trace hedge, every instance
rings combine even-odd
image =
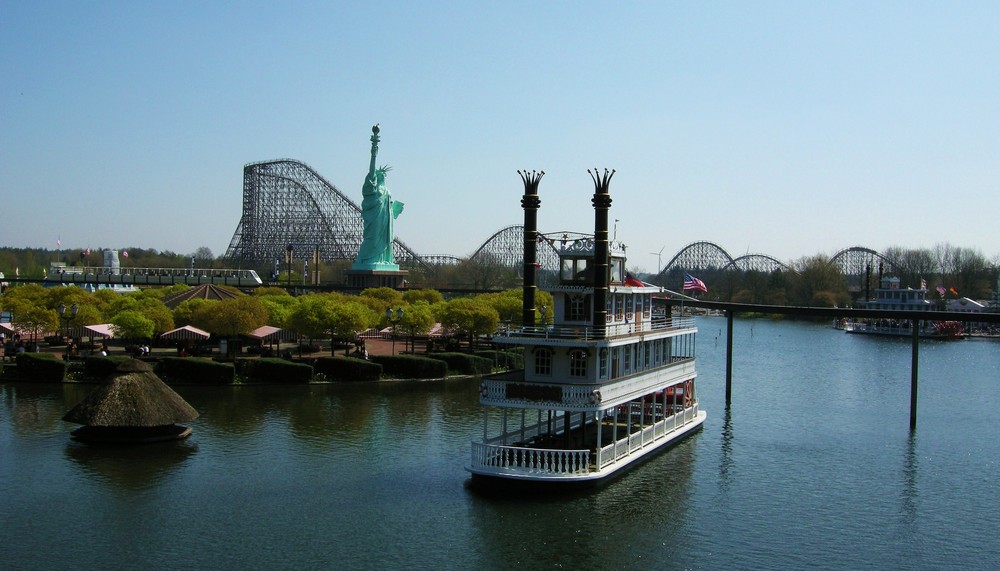
[[[275,358],[261,358],[259,359],[237,359],[236,364],[237,372],[249,382],[268,383],[308,383],[313,377],[313,367],[307,364],[291,362],[283,359]]]
[[[185,357],[165,357],[158,362],[157,373],[163,380],[169,383],[215,384],[233,384],[235,380],[235,370],[232,364],[219,363],[207,358]]]
[[[65,380],[67,363],[59,359],[55,355],[48,353],[21,353],[16,356],[17,376],[24,380],[46,382],[61,382]]]
[[[488,374],[492,371],[493,361],[482,356],[478,356],[466,353],[450,352],[443,353],[433,353],[429,355],[429,358],[442,360],[446,362],[450,371],[454,371],[461,374],[474,375],[479,375]]]
[[[314,363],[314,373],[326,376],[329,380],[338,381],[367,381],[378,380],[381,376],[383,369],[381,364],[358,358],[338,356],[317,358]]]
[[[129,357],[117,356],[112,357],[108,356],[89,356],[84,359],[83,377],[89,380],[102,380],[114,373],[117,367],[121,362],[129,360]]]
[[[369,358],[382,365],[383,371],[387,374],[399,378],[442,378],[448,375],[448,366],[445,361],[432,358],[408,355],[376,355]]]

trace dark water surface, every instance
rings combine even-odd
[[[729,415],[724,408],[725,321],[719,317],[699,319],[699,396],[709,415],[704,430],[600,489],[582,494],[525,498],[484,496],[467,489],[469,441],[481,433],[477,381],[284,387],[176,387],[201,414],[187,441],[130,448],[91,448],[71,441],[62,418],[93,386],[0,384],[0,567],[7,569],[388,569],[393,568],[512,569],[1000,569],[1000,342],[978,340],[921,343],[918,431],[908,431],[910,360],[909,340],[851,336],[821,325],[761,320],[736,322],[733,405]]]

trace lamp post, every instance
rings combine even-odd
[[[76,318],[79,311],[79,307],[77,304],[73,304],[70,308],[70,315],[66,317],[66,312],[67,308],[66,305],[62,303],[56,308],[60,318],[64,323],[64,331],[63,329],[64,337],[68,330],[70,322]]]
[[[403,318],[404,312],[402,308],[398,308],[395,312],[390,308],[386,308],[386,318],[392,325],[392,354],[395,355],[396,327],[399,321]]]

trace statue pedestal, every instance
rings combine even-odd
[[[347,283],[350,288],[364,289],[368,288],[387,287],[395,289],[399,289],[405,287],[405,279],[408,275],[408,270],[386,270],[354,269],[346,270]]]

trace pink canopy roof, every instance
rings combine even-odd
[[[207,339],[210,337],[210,333],[189,325],[185,325],[166,332],[160,335],[160,339],[183,340],[196,340]]]

